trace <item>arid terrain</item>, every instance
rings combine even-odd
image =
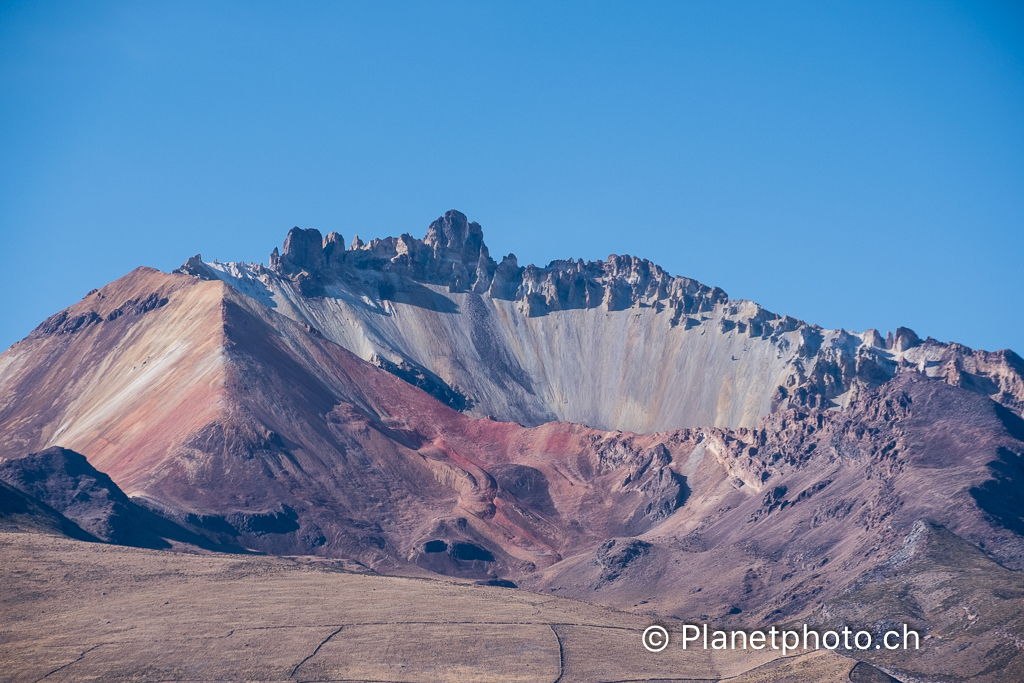
[[[0,524],[4,589],[5,657],[18,680],[117,676],[142,680],[788,680],[1017,681],[1024,671],[1024,361],[1011,350],[988,352],[921,338],[905,327],[887,335],[828,330],[773,313],[632,257],[520,267],[513,256],[490,260],[480,226],[453,211],[431,224],[424,240],[404,236],[344,248],[339,235],[294,228],[267,265],[190,261],[173,274],[140,267],[53,316],[0,356]],[[690,622],[745,629],[800,624],[882,631],[907,623],[925,637],[918,652],[819,652],[773,662],[732,652],[645,652],[637,634],[657,619],[671,630]]]
[[[641,634],[654,618],[521,591],[432,580],[362,575],[283,558],[185,554],[78,542],[47,535],[3,533],[0,542],[5,571],[0,578],[0,609],[5,617],[0,634],[0,681],[282,681],[479,682],[720,681],[743,683],[845,679],[857,662],[828,652],[806,652],[780,659],[778,653],[732,653],[669,647],[655,654],[641,646]]]

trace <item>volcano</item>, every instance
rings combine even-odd
[[[358,571],[491,583],[673,618],[741,625],[809,620],[823,624],[838,613],[875,625],[902,619],[937,639],[928,657],[889,659],[889,652],[857,654],[882,670],[919,678],[956,666],[960,679],[997,680],[1024,660],[1004,634],[1024,632],[1024,507],[1019,492],[1024,481],[1024,361],[1010,350],[990,352],[924,339],[905,327],[888,334],[826,329],[774,313],[637,258],[612,255],[606,262],[559,261],[521,268],[513,255],[491,260],[479,225],[453,210],[431,224],[423,240],[404,235],[368,243],[295,227],[265,265],[190,259],[172,274],[140,267],[45,321],[0,356],[0,474],[17,496],[20,520],[38,507],[42,527],[115,543],[335,559]],[[74,495],[99,487],[102,506],[83,511]],[[953,607],[957,600],[981,605],[982,619]]]

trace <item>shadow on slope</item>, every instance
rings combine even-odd
[[[1024,485],[1024,457],[1002,446],[998,451],[999,457],[987,464],[993,477],[981,485],[971,488],[970,493],[980,508],[993,518],[999,525],[1019,535],[1024,535],[1024,510],[1021,505],[1021,490]]]
[[[216,543],[136,504],[105,474],[97,470],[80,453],[59,447],[53,447],[41,452],[0,463],[0,480],[18,491],[29,500],[20,502],[15,496],[7,495],[12,505],[32,508],[34,500],[40,506],[39,516],[50,510],[76,524],[67,535],[77,538],[75,528],[92,540],[100,540],[115,544],[154,549],[168,549],[176,542],[216,551],[246,552],[243,548]],[[50,526],[60,522],[51,518]]]
[[[77,540],[98,542],[99,539],[83,530],[79,526],[48,506],[41,502],[4,482],[0,481],[0,531],[11,532],[21,532],[21,531],[64,535]]]

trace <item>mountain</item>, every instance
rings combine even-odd
[[[827,330],[773,314],[635,258],[613,257],[606,263],[554,262],[544,269],[490,260],[478,225],[451,211],[432,225],[423,241],[406,236],[343,248],[340,236],[294,229],[268,266],[190,260],[173,274],[141,267],[48,319],[0,358],[0,476],[85,524],[74,503],[82,490],[106,512],[173,523],[199,547],[340,558],[377,572],[488,582],[682,619],[749,626],[848,615],[879,625],[891,617],[946,637],[942,655],[906,663],[869,652],[860,658],[923,680],[955,663],[962,679],[981,674],[976,664],[995,657],[1004,671],[1021,664],[1004,634],[1019,628],[1024,610],[1024,509],[1018,493],[1024,479],[1023,362],[1013,351],[986,352],[925,339],[902,327],[892,336]],[[969,601],[978,611],[960,613],[942,600]],[[894,605],[888,617],[864,602]],[[120,538],[101,525],[91,530],[113,541]],[[943,577],[941,595],[923,577]]]
[[[975,548],[993,564],[1019,571],[1024,569],[1024,509],[1018,496],[1024,481],[1024,419],[990,400],[909,372],[861,397],[843,412],[781,411],[763,419],[759,428],[675,433],[681,447],[673,450],[673,463],[691,487],[691,498],[680,512],[634,541],[620,540],[558,564],[531,578],[530,585],[557,593],[623,605],[640,595],[653,610],[680,615],[699,613],[720,620],[732,612],[754,612],[766,622],[793,617],[807,605],[834,596],[836,588],[850,585],[867,567],[899,561],[907,540],[921,524],[945,529]],[[682,586],[702,588],[697,595],[678,590]]]
[[[512,253],[497,263],[489,256],[480,225],[451,210],[430,225],[422,241],[407,235],[364,243],[356,237],[347,251],[340,235],[296,228],[289,232],[282,251],[270,254],[269,265],[209,262],[193,256],[179,271],[222,281],[320,333],[361,357],[427,390],[448,405],[472,415],[535,426],[553,420],[581,423],[600,429],[647,433],[690,427],[755,427],[761,417],[778,409],[844,407],[864,389],[879,386],[899,372],[915,371],[988,396],[1019,412],[1024,409],[1024,361],[1011,351],[986,352],[921,338],[905,327],[883,338],[875,329],[859,333],[826,329],[771,312],[688,278],[671,276],[655,264],[635,257],[611,255],[606,262],[554,261],[544,267],[520,266]]]
[[[16,457],[58,444],[84,454],[128,494],[209,539],[280,554],[314,553],[355,559],[379,570],[418,568],[487,579],[551,564],[564,554],[615,535],[642,533],[676,509],[685,497],[685,487],[655,435],[636,445],[619,446],[627,437],[561,422],[534,428],[465,416],[406,382],[362,360],[318,334],[220,282],[140,268],[56,316],[0,357],[4,403],[0,409],[0,452]],[[647,469],[628,486],[610,489],[601,478],[637,462]],[[615,454],[610,467],[604,452]]]

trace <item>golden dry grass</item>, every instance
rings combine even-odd
[[[346,573],[282,558],[184,554],[79,542],[49,535],[0,533],[0,681],[407,681],[554,682],[720,680],[741,682],[844,681],[854,662],[825,652],[772,661],[773,654],[715,653],[671,647],[656,655],[643,650],[639,636],[651,618],[523,591],[439,581]]]

